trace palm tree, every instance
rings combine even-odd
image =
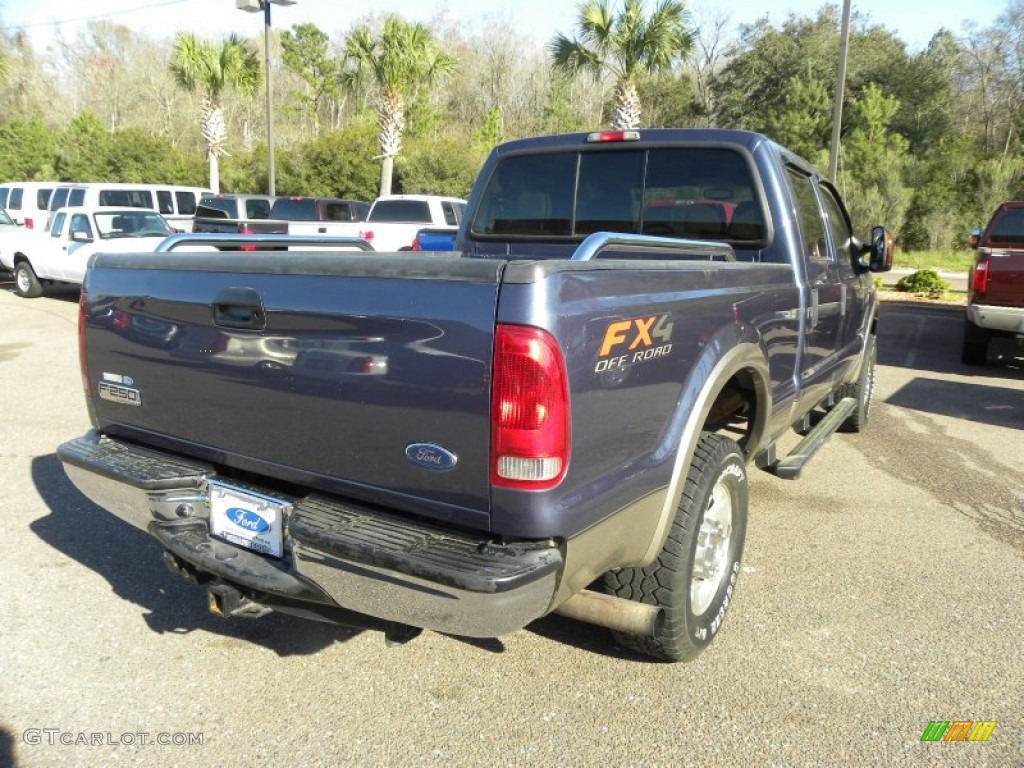
[[[262,81],[262,71],[257,53],[246,46],[237,35],[230,35],[219,48],[188,33],[178,33],[170,66],[170,70],[177,84],[190,93],[198,93],[201,99],[200,128],[207,147],[207,156],[210,166],[210,189],[219,193],[219,156],[228,154],[225,148],[227,130],[223,112],[223,95],[226,89],[233,88],[248,96],[252,95]]]
[[[355,90],[369,84],[374,86],[382,162],[379,194],[383,196],[391,193],[394,160],[400,152],[407,100],[414,100],[420,89],[429,88],[455,69],[456,59],[443,51],[424,24],[410,24],[397,15],[388,15],[376,37],[365,24],[353,31],[347,40],[345,54],[351,64],[345,75],[346,84]]]
[[[577,22],[578,37],[571,39],[560,33],[548,45],[555,67],[569,73],[590,72],[598,77],[610,73],[615,79],[615,108],[612,127],[617,130],[633,129],[640,126],[641,106],[637,89],[637,77],[642,74],[653,74],[668,69],[689,54],[693,44],[693,32],[687,29],[689,16],[680,0],[659,0],[650,17],[645,15],[645,0],[625,0],[621,14],[614,14],[610,0],[587,0],[579,7]]]

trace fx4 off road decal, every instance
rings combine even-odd
[[[595,373],[601,373],[620,369],[668,355],[672,347],[671,338],[673,326],[668,314],[619,320],[609,323],[606,329],[595,366]]]

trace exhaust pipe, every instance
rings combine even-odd
[[[652,637],[660,631],[664,623],[664,610],[658,606],[637,602],[623,598],[584,589],[560,605],[554,612],[575,619],[627,634],[645,637]]]

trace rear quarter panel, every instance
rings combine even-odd
[[[509,265],[498,306],[498,322],[536,326],[552,332],[564,352],[570,384],[572,447],[570,465],[563,483],[552,491],[534,494],[497,488],[492,493],[493,529],[509,535],[535,536],[574,535],[638,500],[666,490],[672,480],[683,437],[714,367],[740,345],[755,351],[756,365],[766,394],[791,378],[798,345],[798,324],[790,311],[800,303],[790,267],[783,265],[721,264],[709,265],[672,262],[607,262],[605,268],[562,268],[555,263]],[[762,415],[764,431],[771,428],[772,416],[768,407]],[[784,410],[777,418],[789,418]]]

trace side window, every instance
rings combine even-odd
[[[458,216],[453,204],[447,201],[441,201],[441,204],[445,223],[449,225],[458,225]]]
[[[93,234],[91,224],[88,216],[83,214],[76,214],[72,216],[70,227],[71,234],[78,233],[83,233],[92,240]]]
[[[174,210],[172,194],[169,190],[157,190],[156,194],[157,202],[157,210],[162,214],[174,214]]]
[[[190,216],[195,214],[196,208],[196,197],[195,193],[187,191],[176,191],[175,196],[177,204],[178,214]]]
[[[11,189],[10,196],[10,203],[7,207],[13,210],[19,210],[22,208],[23,194],[23,188],[16,187]]]
[[[61,212],[55,216],[52,224],[50,233],[51,237],[58,238],[61,234],[66,216],[66,212]]]
[[[829,260],[830,256],[822,214],[811,178],[795,168],[787,167],[787,177],[796,203],[799,226],[807,258]]]
[[[254,198],[245,201],[246,218],[251,219],[259,219],[264,220],[270,218],[270,201],[265,199]]]
[[[69,194],[67,206],[71,207],[82,207],[84,204],[86,190],[79,188],[77,189],[72,189]]]
[[[50,210],[55,210],[59,208],[64,207],[67,203],[69,192],[68,188],[58,188],[52,195],[50,201]]]
[[[841,264],[850,264],[853,233],[848,215],[836,191],[830,186],[821,183],[820,188],[822,195],[822,202],[825,209],[834,250]]]
[[[8,188],[0,188],[0,207],[8,208],[8,196],[9,192]]]

